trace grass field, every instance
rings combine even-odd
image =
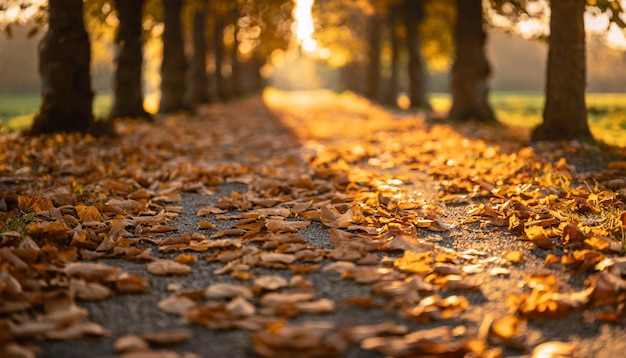
[[[38,110],[41,102],[39,94],[10,94],[0,93],[0,132],[4,132],[8,130],[24,130],[30,127],[34,115]],[[106,117],[110,111],[112,98],[110,94],[97,94],[94,99],[94,114],[98,117]]]
[[[591,130],[595,138],[611,145],[626,147],[626,93],[606,94],[606,93],[587,94],[588,117]],[[541,123],[544,103],[543,93],[515,92],[496,92],[491,94],[490,101],[500,121],[511,125],[529,128],[535,127]],[[434,110],[445,112],[450,108],[450,97],[446,94],[435,94],[430,97]]]
[[[626,93],[620,94],[588,94],[587,99],[590,126],[594,136],[608,144],[626,147]],[[544,99],[541,93],[496,92],[491,94],[491,101],[499,120],[507,124],[530,128],[538,125],[541,121]],[[0,132],[11,130],[23,130],[28,128],[32,122],[33,114],[38,110],[40,103],[40,98],[38,94],[0,94]],[[94,105],[94,112],[97,117],[105,117],[109,112],[112,98],[110,94],[100,94],[95,96]],[[437,111],[444,112],[450,107],[450,97],[446,94],[432,94],[430,97],[433,108]]]

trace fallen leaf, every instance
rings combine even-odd
[[[167,329],[158,331],[144,333],[140,334],[141,338],[151,344],[162,346],[167,346],[180,344],[185,342],[189,340],[193,335],[191,331],[186,329]]]
[[[159,275],[163,276],[168,275],[185,275],[189,274],[193,270],[189,266],[170,260],[165,260],[156,260],[148,263],[146,267],[148,272],[155,275]]]
[[[554,358],[572,358],[577,356],[577,350],[575,345],[571,343],[552,341],[554,342],[546,342],[539,345],[534,348],[532,352],[532,358],[541,358],[545,357]]]
[[[246,286],[237,284],[221,283],[209,285],[205,291],[204,296],[210,299],[223,299],[232,298],[240,296],[246,299],[251,299],[253,295],[252,291]]]

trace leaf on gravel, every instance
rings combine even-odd
[[[422,239],[408,235],[399,235],[394,237],[386,243],[386,249],[393,250],[398,250],[418,252],[431,251],[433,250],[435,246],[434,244]]]
[[[210,206],[209,206],[198,210],[198,211],[196,215],[199,217],[213,214],[221,214],[226,212],[227,211],[216,207]]]
[[[353,218],[353,213],[351,209],[349,209],[343,214],[339,213],[335,208],[331,207],[322,207],[321,212],[321,222],[326,226],[332,228],[347,228],[354,223]]]
[[[241,296],[237,296],[231,300],[225,307],[233,316],[238,317],[246,317],[254,315],[256,313],[256,309],[254,305]]]
[[[349,343],[345,338],[335,332],[335,325],[330,322],[306,322],[298,324],[287,324],[281,321],[273,324],[263,330],[252,333],[252,347],[254,352],[262,357],[293,357],[297,356],[308,357],[333,357],[340,356],[343,351],[348,347]]]
[[[73,339],[82,337],[87,335],[98,336],[108,335],[109,331],[94,323],[84,321],[88,314],[86,309],[77,306],[72,304],[60,306],[53,310],[32,320],[27,320],[17,323],[9,322],[9,328],[12,335],[16,337],[37,337],[41,336],[56,339]]]
[[[354,270],[353,277],[356,282],[363,284],[370,284],[379,281],[383,279],[389,279],[388,275],[392,274],[395,271],[392,269],[374,266],[359,266]]]
[[[274,291],[288,286],[289,284],[287,280],[281,276],[273,275],[265,275],[267,276],[262,276],[255,279],[253,284],[255,288],[271,291]]]
[[[537,274],[529,276],[525,285],[533,291],[520,295],[510,294],[507,300],[507,304],[523,316],[531,319],[536,318],[543,318],[550,317],[555,318],[562,317],[575,309],[582,307],[588,303],[593,293],[592,287],[582,291],[567,293],[558,293],[559,286],[558,279],[553,275],[542,275]]]
[[[524,258],[522,253],[520,251],[514,250],[510,250],[505,253],[503,257],[509,264],[515,264],[524,262]]]
[[[224,230],[214,234],[210,236],[213,239],[226,236],[241,236],[245,234],[247,230],[241,229],[227,229],[229,230]]]
[[[81,300],[88,301],[98,301],[106,299],[112,296],[113,292],[107,287],[99,283],[95,282],[85,282],[84,280],[72,279],[69,285],[70,292],[77,298]]]
[[[88,281],[113,281],[116,277],[122,273],[121,269],[101,263],[77,262],[68,263],[63,270],[64,273],[69,276],[82,278]]]
[[[623,249],[621,244],[607,237],[595,236],[596,235],[584,240],[584,243],[591,248],[599,251],[617,253],[621,253]]]
[[[492,343],[498,345],[503,344],[510,348],[519,349],[524,349],[524,338],[521,334],[521,330],[525,322],[520,317],[513,315],[508,315],[501,318],[494,320],[491,325],[489,331],[489,338]]]
[[[322,271],[325,272],[333,271],[342,274],[342,275],[348,273],[352,274],[352,272],[356,270],[356,266],[353,262],[347,261],[339,261],[329,264],[324,267]]]
[[[114,349],[117,355],[130,352],[146,351],[149,350],[149,346],[147,342],[139,336],[135,335],[125,335],[116,339],[114,343]]]
[[[336,305],[333,300],[323,298],[318,300],[312,301],[299,302],[295,303],[295,308],[299,313],[306,314],[320,314],[329,313],[335,310]]]
[[[562,233],[561,238],[563,245],[568,246],[573,246],[581,243],[585,240],[586,236],[579,228],[572,224],[568,222],[562,229]]]
[[[204,230],[208,229],[213,230],[217,230],[217,226],[211,222],[210,221],[202,220],[198,222],[198,229],[200,230]]]
[[[260,302],[262,306],[270,307],[274,307],[281,304],[303,302],[308,301],[316,297],[319,294],[315,291],[309,290],[293,290],[295,291],[275,292],[271,292],[266,294],[261,297]]]
[[[511,272],[509,269],[501,267],[495,267],[489,270],[489,274],[492,276],[509,276]]]
[[[160,260],[156,260],[149,263],[146,266],[148,272],[155,275],[159,275],[163,276],[168,275],[185,275],[189,274],[193,270],[189,266],[170,260],[166,260],[162,259]]]
[[[352,341],[356,342],[360,342],[367,338],[382,335],[404,335],[408,333],[408,328],[406,325],[402,325],[392,321],[373,325],[361,325],[349,327],[348,331]]]
[[[423,298],[416,307],[408,307],[403,310],[404,315],[411,318],[416,319],[421,322],[427,322],[431,320],[440,320],[458,316],[462,312],[469,307],[469,302],[464,296],[449,296],[445,298],[442,298],[436,295]]]
[[[168,346],[180,344],[185,342],[189,340],[193,335],[191,331],[187,329],[166,329],[164,330],[144,333],[140,334],[140,337],[149,343],[160,346]]]
[[[260,256],[263,261],[268,262],[275,262],[287,264],[293,263],[296,259],[296,256],[291,254],[285,254],[273,252],[269,253],[264,253]]]
[[[205,297],[211,299],[227,299],[236,297],[240,296],[246,299],[251,299],[253,295],[252,291],[246,286],[238,284],[221,283],[217,283],[211,285],[206,288],[204,295]]]
[[[299,231],[304,229],[310,225],[310,221],[290,221],[275,219],[268,219],[265,224],[266,228],[271,231],[278,233],[295,233]]]
[[[186,264],[196,263],[198,260],[199,259],[195,256],[190,254],[179,254],[175,259],[175,261],[179,263]]]
[[[189,298],[185,296],[173,294],[158,302],[157,307],[162,311],[171,314],[180,316],[184,316],[190,309],[196,306],[196,302]]]
[[[532,352],[532,358],[541,358],[545,357],[556,358],[573,358],[577,356],[577,350],[575,345],[571,343],[560,342],[556,341],[542,343],[535,347]]]
[[[181,353],[181,354],[171,351],[161,349],[157,350],[133,351],[119,355],[118,358],[198,358],[198,356],[194,354],[190,353]]]
[[[471,351],[462,340],[453,340],[451,329],[450,327],[437,327],[439,328],[424,329],[406,334],[402,336],[394,336],[372,337],[364,339],[361,343],[361,348],[367,350],[374,350],[385,356],[400,357],[404,357],[435,356],[439,355],[462,356]]]
[[[178,227],[172,225],[168,225],[156,224],[158,225],[148,226],[143,228],[142,230],[142,234],[157,234],[178,231]]]
[[[148,290],[149,282],[147,278],[141,276],[135,275],[129,275],[125,273],[116,278],[114,282],[115,284],[116,292],[124,294],[135,294],[146,293]]]
[[[411,251],[405,251],[402,257],[395,259],[394,266],[401,270],[406,272],[419,274],[423,274],[431,270],[433,262],[433,251],[428,251],[416,253]]]

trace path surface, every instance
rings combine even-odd
[[[550,356],[535,350],[542,342],[565,342],[546,346],[576,357],[617,357],[626,349],[626,332],[621,321],[626,301],[626,269],[616,237],[623,207],[619,179],[625,166],[594,147],[575,143],[526,147],[523,131],[438,124],[420,117],[386,111],[356,96],[325,92],[285,93],[268,91],[260,97],[205,108],[197,118],[171,117],[159,119],[156,124],[120,122],[118,139],[53,138],[31,140],[10,134],[0,142],[5,150],[2,177],[4,212],[17,205],[21,210],[38,212],[38,220],[26,229],[39,251],[35,258],[24,253],[23,235],[2,233],[3,298],[0,341],[20,343],[4,349],[33,349],[42,357],[166,357],[331,356],[354,357],[405,356],[462,356],[470,351],[480,356]],[[14,303],[26,297],[30,305],[22,307]]]

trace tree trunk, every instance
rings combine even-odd
[[[254,77],[254,84],[253,86],[255,91],[261,91],[265,88],[266,84],[266,80],[261,74],[262,69],[266,63],[266,59],[259,54],[252,57],[254,72],[255,76]]]
[[[585,82],[586,78],[584,13],[586,0],[560,0],[551,2],[551,12],[549,45],[546,92],[546,102],[543,115],[543,123],[533,131],[532,140],[583,139],[592,138],[587,121],[587,111],[585,101]]]
[[[112,118],[125,117],[142,118],[149,119],[152,117],[144,110],[143,103],[144,99],[141,82],[142,66],[143,61],[141,31],[142,33],[142,9],[144,0],[126,1],[128,0],[115,0],[119,20],[119,24],[116,42],[118,49],[117,64],[113,88],[114,92],[114,102],[111,113]]]
[[[214,49],[215,71],[215,82],[216,94],[217,98],[221,101],[227,100],[227,97],[224,80],[222,72],[222,68],[224,60],[224,43],[223,38],[224,32],[224,22],[223,17],[219,16],[215,19],[214,38]]]
[[[203,1],[202,7],[195,12],[193,23],[193,54],[190,72],[190,83],[188,99],[191,108],[195,108],[200,105],[209,102],[208,83],[208,78],[206,70],[206,56],[207,50],[205,32],[207,5],[206,1]]]
[[[456,47],[455,62],[453,66],[451,90],[452,98],[452,107],[448,115],[450,119],[464,121],[473,119],[478,121],[496,123],[495,115],[488,102],[488,78],[490,74],[490,66],[487,60],[485,52],[486,34],[483,28],[482,0],[456,0],[457,12],[457,22],[454,35]]]
[[[36,134],[58,132],[87,132],[93,123],[92,105],[93,97],[90,74],[90,45],[83,21],[83,0],[49,0],[48,7],[48,30],[38,46],[39,60],[39,71],[42,81],[41,93],[42,97],[42,102],[39,113],[36,115],[30,134]]]
[[[181,18],[182,0],[163,0],[164,16],[163,49],[163,56],[161,68],[161,96],[159,113],[170,113],[185,109],[184,101],[186,62],[184,51],[184,45],[181,30]]]
[[[238,24],[238,20],[240,15],[238,8],[233,11],[234,19],[234,38],[233,47],[231,53],[231,84],[232,94],[235,98],[241,96],[241,92],[240,76],[241,68],[239,60],[238,53],[239,42],[237,38],[240,28]]]
[[[369,20],[370,21],[368,41],[369,47],[368,55],[367,80],[366,96],[371,100],[375,101],[379,100],[380,81],[381,33],[382,21],[380,15],[376,13],[374,13]]]
[[[430,109],[430,106],[426,98],[425,84],[426,80],[421,59],[419,34],[418,31],[418,26],[424,15],[423,4],[421,0],[417,1],[413,0],[405,0],[403,9],[404,13],[403,19],[406,32],[407,49],[409,57],[408,71],[410,82],[409,100],[410,98],[411,107],[417,108],[420,107]]]
[[[398,68],[400,52],[399,51],[399,42],[397,30],[397,20],[399,12],[397,7],[394,7],[388,12],[390,33],[391,57],[390,70],[389,87],[384,100],[385,104],[393,105],[397,105],[398,85]]]

